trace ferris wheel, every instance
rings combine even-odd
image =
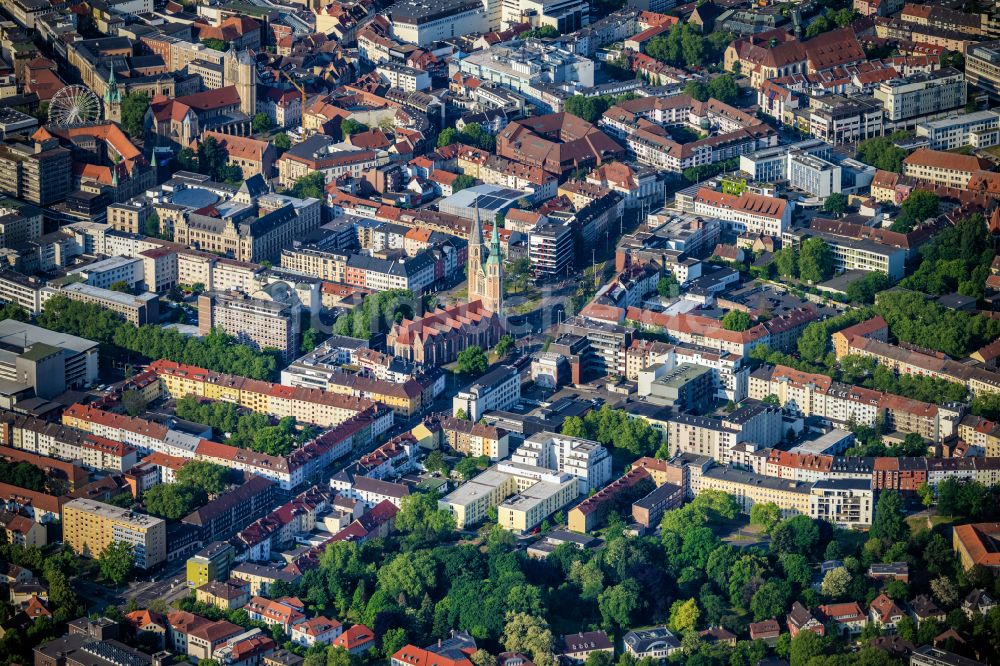
[[[102,106],[99,98],[93,91],[81,85],[70,85],[59,90],[51,99],[48,112],[50,124],[64,127],[84,124],[101,119]]]

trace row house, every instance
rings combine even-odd
[[[285,504],[241,530],[235,537],[247,550],[247,558],[252,561],[269,561],[272,550],[276,551],[285,549],[293,543],[296,534],[307,533],[315,529],[317,516],[328,509],[333,494],[319,486],[313,486]]]
[[[749,379],[749,396],[760,400],[775,394],[783,407],[792,412],[806,416],[817,416],[836,423],[855,422],[872,426],[881,416],[890,427],[905,432],[913,432],[931,440],[940,441],[954,434],[958,424],[959,412],[953,409],[834,381],[826,375],[804,372],[781,365],[775,366],[763,366],[752,373]]]

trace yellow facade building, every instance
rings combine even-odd
[[[113,542],[123,542],[132,546],[137,569],[150,569],[166,559],[166,523],[162,519],[121,508],[112,505],[81,498],[65,504],[62,511],[63,539],[76,553],[86,557],[96,558]]]

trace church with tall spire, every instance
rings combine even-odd
[[[482,226],[478,206],[475,210],[468,246],[468,298],[470,302],[480,300],[485,308],[503,317],[503,259],[500,247],[500,241],[497,225],[493,225],[488,249],[484,245]]]

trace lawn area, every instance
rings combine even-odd
[[[906,521],[910,528],[911,532],[915,533],[925,529],[932,529],[941,526],[949,526],[962,520],[960,516],[944,516],[935,514],[930,516],[924,514],[907,517]],[[930,521],[930,525],[928,527],[928,521]]]
[[[1000,158],[1000,145],[983,149],[983,151],[995,157]]]

